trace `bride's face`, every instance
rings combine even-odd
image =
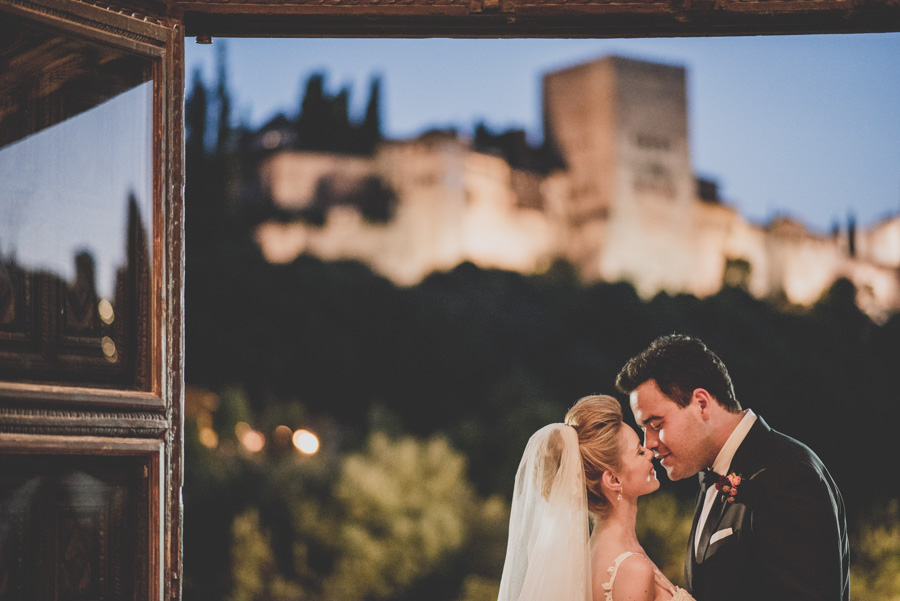
[[[660,485],[652,462],[653,454],[642,446],[640,438],[630,426],[622,424],[620,432],[620,447],[622,451],[621,472],[618,476],[622,486],[622,494],[633,497],[637,497],[657,490]]]

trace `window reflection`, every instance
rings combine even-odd
[[[0,380],[86,383],[147,389],[148,360],[153,188],[153,92],[151,60],[67,34],[44,31],[26,22],[11,20],[0,25],[0,62],[4,67],[0,89],[0,233]]]
[[[148,545],[146,489],[140,474],[147,463],[136,457],[89,457],[44,455],[32,456],[4,454],[0,460],[0,599],[64,599],[77,600],[106,599],[111,601],[141,598],[147,587],[146,577],[136,567],[145,557]]]

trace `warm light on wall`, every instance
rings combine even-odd
[[[847,277],[860,289],[886,290],[860,305],[876,321],[900,309],[900,214],[869,228],[855,229],[855,253],[848,253],[848,234],[819,235],[798,221],[777,215],[766,225],[751,221],[719,197],[717,184],[700,189],[690,161],[685,70],[681,67],[609,58],[576,69],[548,73],[544,80],[545,114],[557,135],[561,157],[568,167],[546,175],[515,167],[503,157],[480,152],[472,142],[455,135],[404,140],[382,145],[371,158],[349,157],[333,153],[283,150],[280,130],[267,131],[262,144],[276,151],[259,164],[259,180],[276,206],[289,212],[313,206],[320,182],[327,178],[341,189],[351,189],[370,177],[380,180],[396,194],[396,212],[386,223],[368,221],[357,205],[337,203],[326,211],[324,223],[315,225],[302,220],[267,220],[257,226],[255,237],[267,261],[281,265],[307,253],[327,261],[357,259],[400,286],[413,286],[434,271],[446,271],[467,260],[481,267],[537,274],[555,259],[567,260],[585,283],[629,281],[646,301],[660,292],[706,297],[720,291],[727,262],[740,259],[745,266],[728,285],[741,287],[759,299],[785,295],[793,304],[813,305],[838,277]],[[646,115],[665,126],[647,134]],[[615,107],[597,98],[614,98]]]
[[[294,446],[301,452],[308,455],[315,454],[319,448],[319,440],[316,435],[309,431],[304,429],[300,429],[295,431],[292,438]]]

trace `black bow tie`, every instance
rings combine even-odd
[[[710,469],[705,469],[699,472],[699,479],[701,486],[707,487],[717,482],[720,476]]]

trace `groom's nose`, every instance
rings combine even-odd
[[[658,447],[659,441],[657,432],[650,428],[644,431],[644,447],[653,452]]]

